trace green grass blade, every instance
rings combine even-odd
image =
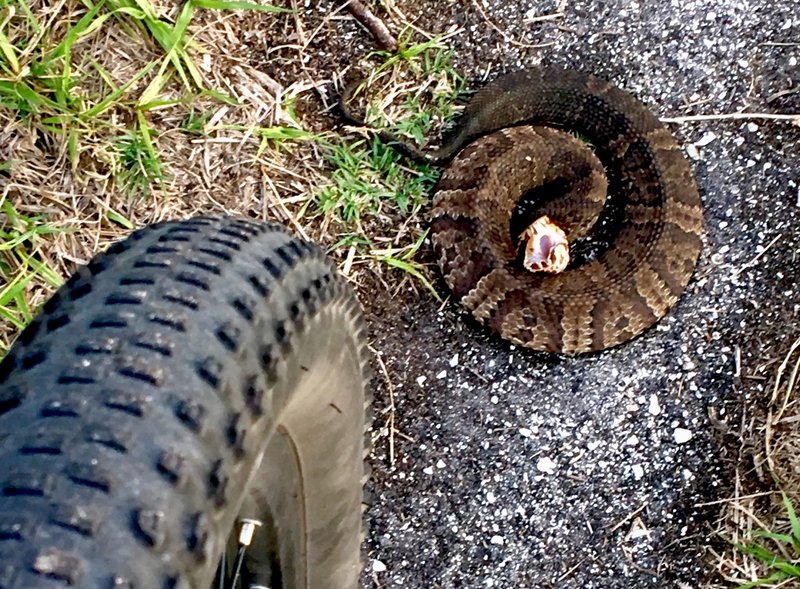
[[[391,267],[401,270],[416,278],[427,290],[429,290],[436,300],[441,302],[442,299],[432,284],[423,273],[420,269],[420,266],[416,263],[394,258],[390,256],[378,256],[377,259]]]
[[[156,179],[161,180],[161,175],[160,160],[153,144],[149,126],[143,112],[141,111],[137,111],[137,119],[139,123],[139,128],[144,147],[154,165],[153,173]]]
[[[752,543],[747,545],[739,544],[736,545],[741,552],[748,554],[770,566],[780,558],[762,546],[755,543]]]
[[[735,589],[750,589],[768,584],[769,583],[774,583],[782,581],[788,577],[779,571],[774,573],[768,577],[763,578],[737,586]]]
[[[97,4],[93,5],[87,13],[74,25],[69,30],[63,41],[47,54],[42,62],[49,63],[56,59],[66,59],[74,43],[82,33],[89,29],[92,24],[96,19],[99,12],[105,3],[105,0],[100,0]]]
[[[37,275],[44,279],[47,283],[56,288],[60,287],[63,283],[63,281],[59,275],[51,268],[44,263],[32,257],[28,257],[26,260],[26,264],[32,268]]]
[[[18,3],[22,11],[25,15],[28,26],[30,26],[33,31],[35,35],[39,35],[42,30],[37,18],[35,16],[28,5],[28,2],[24,1]]]
[[[266,12],[283,13],[292,13],[291,9],[269,5],[263,5],[245,1],[227,0],[191,0],[192,4],[199,8],[219,10],[229,10],[233,9],[262,11]]]
[[[778,561],[773,564],[773,567],[784,573],[787,577],[791,577],[800,578],[800,567],[785,561]]]
[[[20,273],[7,285],[0,292],[0,306],[5,307],[18,296],[33,279],[36,275],[30,274],[24,275]]]
[[[35,277],[32,273],[25,275],[20,273],[5,287],[0,292],[0,317],[11,323],[17,330],[21,330],[32,318],[28,307],[24,298],[24,290]]]
[[[10,68],[10,73],[15,76],[20,73],[20,65],[16,53],[16,48],[9,40],[3,31],[0,28],[0,51],[8,64]]]
[[[106,214],[107,218],[111,221],[116,223],[124,227],[129,230],[133,230],[135,227],[133,223],[128,219],[119,213],[118,213],[112,209],[109,209]]]
[[[754,537],[762,538],[766,538],[780,542],[786,543],[792,546],[793,540],[792,536],[785,534],[781,534],[770,532],[763,530],[757,530],[752,533]]]
[[[793,537],[800,542],[800,521],[797,516],[792,503],[788,496],[784,493],[782,493],[782,497],[783,503],[790,521]]]
[[[115,90],[99,103],[80,114],[79,118],[84,121],[88,121],[95,118],[109,108],[115,106],[119,98],[124,94],[135,84],[150,73],[155,66],[157,62],[150,62],[146,67],[141,70],[132,78],[122,86]]]
[[[50,109],[59,112],[65,111],[59,104],[37,92],[26,82],[21,80],[12,82],[13,81],[0,80],[0,98],[5,97],[18,108],[10,107],[14,110],[20,110],[19,107],[24,106],[31,108],[31,112],[37,114],[41,111]]]

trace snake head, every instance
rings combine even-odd
[[[566,269],[570,261],[569,246],[565,232],[547,216],[542,216],[527,227],[520,237],[520,242],[527,241],[523,263],[525,268],[533,272],[559,273]]]

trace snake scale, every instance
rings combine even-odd
[[[693,174],[674,137],[648,108],[630,94],[593,75],[573,70],[530,68],[503,75],[477,91],[468,104],[456,130],[440,149],[425,152],[385,132],[381,135],[409,157],[437,164],[448,163],[435,189],[430,225],[434,251],[448,287],[475,318],[509,341],[533,349],[570,355],[604,350],[639,335],[666,314],[682,294],[694,270],[701,249],[702,207]],[[547,271],[531,271],[548,265],[571,247],[596,235],[603,235],[593,253],[574,260],[561,259]]]

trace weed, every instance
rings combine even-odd
[[[339,143],[323,144],[323,157],[332,169],[331,184],[320,189],[315,196],[320,210],[325,213],[333,213],[346,226],[359,223],[365,214],[380,214],[384,206],[393,206],[405,215],[417,210],[427,202],[426,195],[432,187],[435,177],[429,166],[414,164],[409,167],[404,166],[398,153],[377,139],[355,141],[351,144]]]
[[[144,117],[140,116],[139,125],[117,139],[117,144],[119,151],[119,169],[116,174],[128,191],[132,193],[138,192],[147,195],[153,182],[161,182],[163,178],[161,162],[152,141],[153,132],[148,125]]]

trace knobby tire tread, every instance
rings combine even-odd
[[[365,331],[358,303],[349,288],[317,247],[293,238],[277,226],[230,218],[204,217],[152,226],[138,231],[81,267],[41,310],[0,363],[0,589],[73,587],[122,588],[209,587],[197,571],[213,571],[227,533],[219,528],[241,496],[261,443],[282,400],[275,398],[275,383],[292,378],[294,343],[320,316],[332,316],[333,325],[352,334],[349,341],[365,382],[367,367]]]

